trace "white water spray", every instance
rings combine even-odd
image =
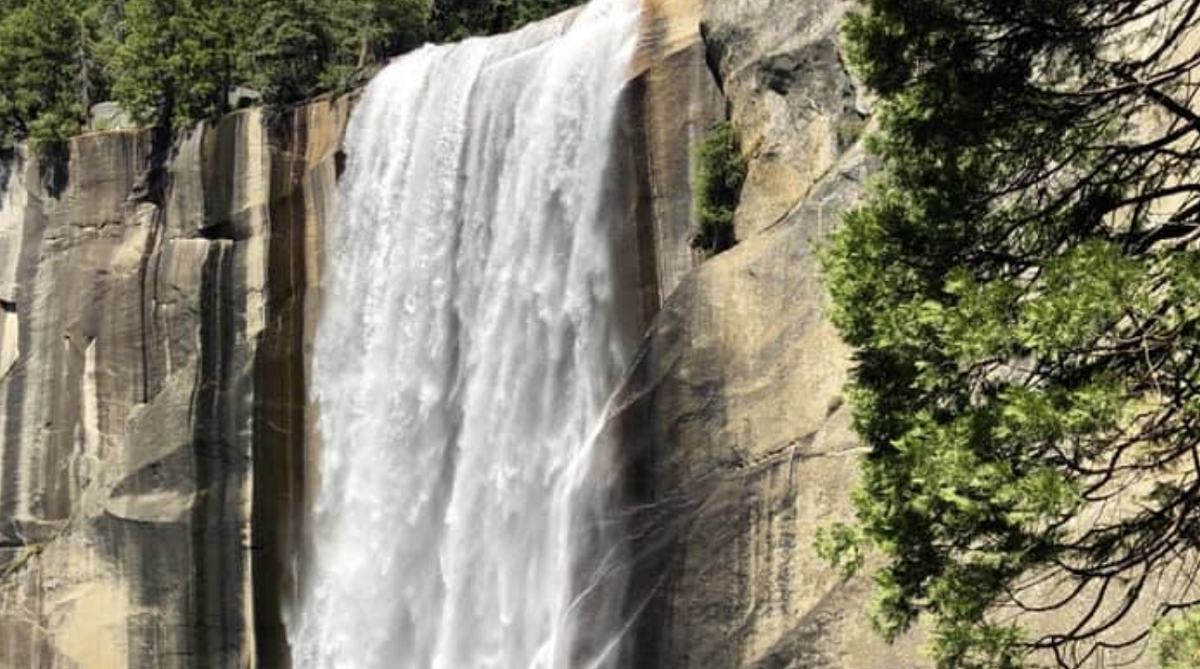
[[[288,615],[294,669],[551,669],[611,667],[615,661],[620,590],[608,576],[621,570],[620,541],[604,545],[601,508],[614,482],[596,452],[596,437],[607,401],[630,357],[630,334],[620,323],[616,245],[623,212],[605,201],[605,179],[616,134],[618,101],[636,43],[636,0],[596,0],[578,14],[541,23],[511,35],[423,49],[394,62],[372,82],[355,111],[345,142],[349,158],[327,244],[322,311],[318,321],[312,382],[323,459],[312,531],[313,553],[303,570],[298,604]]]

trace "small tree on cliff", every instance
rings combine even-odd
[[[1130,628],[1129,613],[1149,604],[1160,615],[1192,604],[1200,537],[1200,116],[1199,2],[1195,0],[865,0],[866,12],[850,17],[846,30],[853,65],[880,98],[881,129],[872,142],[886,169],[865,204],[848,214],[828,253],[826,268],[837,324],[858,353],[852,386],[857,430],[871,446],[857,499],[858,523],[826,532],[819,547],[845,562],[856,563],[865,542],[883,553],[876,624],[891,638],[926,613],[932,625],[932,650],[940,668],[1004,669],[1046,659],[1073,668],[1145,642],[1149,626]],[[1050,632],[1023,630],[1021,620],[1070,609],[1070,624]]]
[[[695,169],[692,186],[695,196],[695,207],[698,219],[698,229],[692,241],[693,246],[710,256],[727,250],[736,244],[734,219],[737,206],[746,177],[748,168],[746,160],[741,154],[736,131],[731,122],[724,122],[706,134],[693,149]]]

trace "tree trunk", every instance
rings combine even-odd
[[[91,109],[90,92],[90,75],[87,42],[87,27],[84,19],[81,15],[78,19],[79,35],[77,56],[79,63],[79,97],[89,126]]]

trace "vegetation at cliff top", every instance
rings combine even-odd
[[[741,154],[737,135],[732,123],[726,122],[717,126],[704,136],[694,148],[693,153],[694,172],[693,176],[694,206],[698,219],[698,229],[692,241],[694,247],[711,256],[726,250],[736,244],[734,216],[747,173],[747,162]]]
[[[824,259],[836,323],[857,352],[851,390],[857,430],[870,446],[856,499],[857,523],[827,529],[818,543],[823,554],[854,568],[871,549],[882,556],[875,623],[890,638],[924,617],[931,631],[930,651],[942,669],[1009,669],[1026,666],[1100,667],[1142,650],[1154,635],[1135,615],[1142,609],[1170,621],[1196,602],[1194,584],[1200,549],[1200,240],[1200,56],[1195,45],[1200,7],[1195,0],[867,0],[844,26],[852,64],[879,97],[880,129],[869,142],[885,167],[865,202],[846,216]],[[1171,648],[1196,648],[1196,632],[1164,623],[1159,632],[1168,661],[1195,667]]]
[[[178,128],[231,110],[231,93],[240,86],[260,91],[267,103],[291,103],[322,92],[346,88],[363,69],[425,42],[506,31],[575,5],[571,0],[239,0],[0,0],[0,145],[7,146],[27,138],[43,150],[53,150],[86,125],[89,107],[96,102],[115,98],[138,122]]]
[[[436,41],[456,41],[472,35],[502,33],[555,14],[573,6],[583,4],[584,0],[452,0],[440,2],[435,1],[436,9],[431,18],[431,33],[436,37]]]

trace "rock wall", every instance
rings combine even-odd
[[[728,113],[739,132],[751,168],[735,221],[740,245],[669,282],[613,418],[629,460],[639,562],[632,610],[642,612],[636,643],[637,666],[652,669],[898,668],[924,666],[914,637],[886,646],[869,627],[870,594],[866,579],[844,580],[815,556],[815,529],[850,514],[848,493],[856,481],[859,446],[850,428],[850,412],[840,392],[850,366],[849,352],[825,316],[826,298],[818,276],[816,249],[859,193],[867,168],[856,137],[867,120],[868,106],[841,62],[837,25],[850,3],[785,0],[654,0],[648,4],[644,107],[663,111],[646,115],[644,125],[651,139],[649,191],[670,204],[656,206],[654,229],[690,234],[689,148],[697,132],[680,130],[682,100],[700,101],[705,110],[695,121],[701,132]],[[659,265],[675,266],[679,250],[669,241]]]
[[[349,105],[323,102],[272,115],[256,109],[201,126],[170,146],[155,132],[97,133],[72,140],[65,184],[60,192],[48,193],[37,162],[18,155],[0,214],[0,303],[3,307],[0,404],[0,667],[7,669],[150,669],[251,667],[257,657],[274,658],[280,645],[279,599],[286,590],[284,560],[295,539],[290,510],[302,503],[305,412],[306,298],[315,278],[320,222],[331,204],[336,178],[336,154]]]

